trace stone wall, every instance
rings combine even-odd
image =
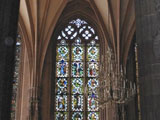
[[[18,18],[19,0],[1,0],[0,3],[0,120],[9,120],[10,118],[10,112],[11,100],[12,82],[13,78],[14,62],[14,52],[16,37],[17,26]]]
[[[160,118],[160,67],[160,0],[136,0],[136,31],[138,47],[138,48],[139,71],[140,91],[140,92],[142,120],[159,120]]]

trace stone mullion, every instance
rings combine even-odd
[[[72,74],[71,76],[72,72],[72,61],[73,63],[72,58],[72,45],[73,44],[69,43],[69,70],[68,68],[69,72],[69,83],[68,81],[69,85],[68,87],[69,91],[68,98],[69,99],[67,103],[68,105],[68,113],[69,117],[68,115],[69,120],[71,120],[72,116],[72,112],[71,114],[72,110],[72,95],[71,91],[72,83]]]
[[[87,52],[87,44],[84,44],[84,88],[83,89],[86,87],[88,79],[87,81],[87,58],[86,60],[87,56],[86,58]],[[88,94],[86,94],[86,98],[84,95],[84,113],[83,111],[84,116],[84,120],[86,119],[87,120],[87,111],[88,113],[87,108],[87,104]]]

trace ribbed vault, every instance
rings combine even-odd
[[[25,45],[27,51],[25,56],[28,58],[29,64],[24,64],[24,69],[28,65],[30,69],[29,72],[31,78],[22,78],[25,80],[30,81],[30,93],[27,94],[33,100],[37,100],[39,88],[42,75],[42,71],[45,58],[47,49],[50,42],[51,37],[58,20],[63,11],[65,7],[69,2],[78,1],[84,2],[82,0],[21,0],[20,6],[19,27],[21,31]],[[119,66],[122,65],[125,67],[129,49],[135,30],[135,19],[134,0],[84,0],[85,3],[87,1],[91,8],[87,8],[92,10],[96,16],[98,21],[101,25],[101,29],[103,29],[103,33],[106,37],[106,43],[108,43],[113,50],[117,60]],[[32,107],[33,111],[33,119],[38,119],[37,114],[38,114],[35,102]]]

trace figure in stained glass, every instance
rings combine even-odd
[[[72,51],[72,61],[82,61],[84,57],[84,53],[83,48],[84,50],[83,46],[73,46]]]
[[[72,77],[83,77],[83,62],[73,62],[72,65]]]
[[[95,95],[93,96],[94,95],[89,95],[88,98],[88,111],[98,111],[98,101],[96,100],[96,96]]]
[[[88,77],[97,77],[98,75],[98,63],[96,62],[88,62],[88,70],[87,68],[88,73]]]
[[[81,95],[72,95],[72,110],[75,111],[82,111],[83,109],[83,96]]]
[[[67,96],[65,95],[57,95],[56,98],[56,110],[59,111],[66,111],[67,109]]]
[[[66,62],[63,60],[59,61],[61,62],[57,62],[57,77],[68,77],[68,62]]]

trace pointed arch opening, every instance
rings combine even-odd
[[[105,48],[104,46],[107,46],[106,37],[101,23],[97,17],[94,11],[88,2],[84,1],[73,1],[68,3],[61,15],[57,23],[52,35],[50,43],[48,47],[47,52],[44,63],[43,70],[42,80],[41,105],[41,110],[44,114],[43,113],[42,119],[63,120],[70,120],[74,119],[85,120],[93,120],[91,119],[99,120],[100,116],[100,111],[99,107],[98,98],[97,88],[99,84],[99,63],[102,62],[104,57],[100,57],[104,54]],[[48,91],[50,94],[49,96]]]
[[[58,37],[57,35],[56,48],[56,66],[55,70],[56,74],[55,79],[56,80],[55,85],[55,106],[54,104],[55,110],[55,120],[61,120],[61,119],[65,120],[69,119],[76,120],[76,119],[83,120],[91,120],[93,119],[98,120],[99,118],[99,108],[97,98],[98,100],[98,93],[97,88],[99,84],[99,53],[100,49],[99,44],[99,38],[95,29],[91,26],[84,20],[78,18],[70,21],[68,24],[64,25],[65,27],[60,31]]]

